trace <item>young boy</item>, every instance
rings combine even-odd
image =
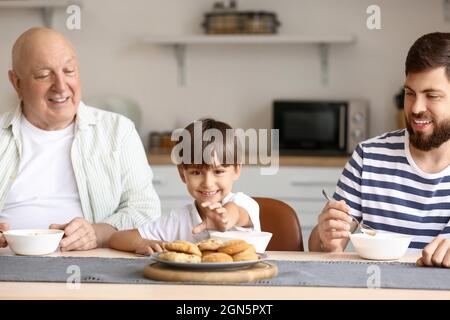
[[[178,140],[181,147],[182,162],[178,166],[179,174],[195,202],[173,210],[167,215],[163,215],[159,219],[147,222],[137,229],[121,231],[114,233],[110,240],[110,247],[118,250],[134,252],[146,255],[162,251],[165,241],[184,240],[196,243],[209,237],[208,230],[216,230],[223,231],[244,228],[260,232],[259,207],[256,201],[241,192],[232,193],[233,183],[239,178],[241,167],[239,143],[234,135],[233,130],[228,124],[210,119],[203,119],[190,124],[185,128],[187,135],[183,135],[183,140],[189,137],[190,141]],[[200,163],[195,164],[200,159]]]

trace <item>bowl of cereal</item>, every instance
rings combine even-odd
[[[253,245],[255,248],[257,253],[264,253],[272,237],[272,233],[268,232],[246,231],[228,231],[224,232],[214,231],[210,231],[210,237],[221,240],[225,242],[229,240],[238,239],[244,240],[248,243]]]
[[[377,231],[376,235],[374,236],[362,233],[351,234],[350,237],[352,244],[359,256],[365,259],[378,260],[394,260],[402,258],[407,250],[412,239],[410,235],[399,234],[395,233]]]
[[[64,234],[64,230],[52,229],[17,229],[15,230],[10,230],[3,232],[4,235],[8,243],[9,248],[17,255],[44,255],[52,253],[56,250]]]

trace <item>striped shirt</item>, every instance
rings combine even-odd
[[[120,230],[137,228],[149,219],[156,219],[161,215],[160,201],[152,185],[152,172],[147,160],[142,143],[132,122],[128,119],[120,115],[87,106],[80,102],[77,112],[74,138],[71,150],[71,160],[84,218],[91,223],[108,223]],[[19,105],[14,111],[3,114],[0,118],[0,211],[4,207],[6,199],[19,168],[22,146],[20,124],[21,108]]]
[[[410,154],[408,132],[405,129],[391,132],[360,143],[353,153],[352,157],[346,165],[337,186],[334,196],[335,200],[345,200],[351,209],[350,213],[357,217],[376,230],[412,235],[413,239],[409,247],[413,251],[421,250],[437,236],[450,238],[450,166],[438,173],[426,173],[419,168]]]

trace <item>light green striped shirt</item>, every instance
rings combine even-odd
[[[149,219],[153,220],[161,216],[160,200],[153,187],[152,182],[153,175],[149,165],[140,139],[132,122],[128,119],[120,115],[87,106],[80,102],[77,112],[74,139],[71,151],[71,159],[84,218],[91,223],[108,223],[120,230],[126,229],[137,228]],[[19,106],[11,112],[7,112],[0,117],[0,211],[4,206],[7,196],[19,168],[22,147],[21,142],[20,125],[21,107]]]

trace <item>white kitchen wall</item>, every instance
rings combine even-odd
[[[332,45],[330,52],[330,82],[326,86],[321,83],[318,50],[314,45],[276,45],[226,46],[220,45],[189,46],[187,53],[187,84],[184,88],[177,85],[176,66],[172,50],[166,48],[139,43],[139,39],[150,35],[181,34],[200,34],[203,14],[212,7],[214,0],[84,0],[82,8],[82,30],[67,30],[65,26],[67,15],[63,9],[56,10],[54,27],[68,37],[77,47],[82,76],[84,99],[101,96],[120,95],[134,98],[142,108],[142,136],[146,138],[149,130],[167,130],[206,115],[216,117],[238,127],[268,128],[271,124],[271,101],[276,98],[367,98],[371,105],[371,135],[396,128],[393,97],[404,81],[404,60],[408,49],[415,39],[426,32],[450,30],[450,23],[444,21],[443,0],[239,0],[239,9],[262,9],[276,11],[282,23],[279,33],[298,35],[354,34],[358,40],[353,45]],[[29,27],[42,24],[40,13],[33,9],[0,9],[0,113],[16,104],[15,95],[7,79],[7,71],[10,66],[10,50],[16,37]],[[367,7],[372,4],[381,6],[382,30],[370,30],[366,27]]]

